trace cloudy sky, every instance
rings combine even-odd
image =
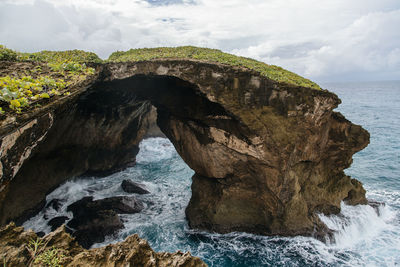
[[[0,0],[0,44],[21,51],[25,51],[81,49],[96,52],[100,57],[107,58],[112,51],[146,47],[192,45],[220,49],[226,52],[254,58],[270,64],[276,64],[316,81],[400,80],[400,0],[146,0]]]

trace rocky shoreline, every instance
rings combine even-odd
[[[44,237],[40,238],[32,230],[24,231],[23,227],[18,227],[12,223],[0,229],[0,262],[6,266],[77,266],[102,266],[106,267],[111,266],[129,266],[164,267],[171,266],[181,267],[208,266],[198,258],[192,256],[189,252],[183,253],[179,251],[174,253],[158,252],[153,251],[146,240],[141,239],[136,235],[132,235],[128,237],[122,242],[99,248],[89,249],[82,248],[66,231],[64,225]],[[37,250],[34,249],[35,244],[39,244]],[[54,265],[47,265],[50,261]],[[46,257],[39,256],[44,254]]]

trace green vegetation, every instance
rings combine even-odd
[[[23,108],[28,106],[32,103],[39,99],[48,98],[55,95],[61,95],[61,91],[65,89],[67,83],[62,79],[56,80],[48,76],[41,76],[35,79],[30,76],[24,76],[20,78],[6,76],[4,77],[0,77],[0,100],[4,102],[9,103],[9,108],[10,108],[18,113],[20,113]],[[0,106],[0,113],[4,112]],[[67,94],[68,92],[63,93]]]
[[[13,50],[9,49],[2,45],[0,45],[0,60],[17,61],[34,61],[52,63],[68,62],[81,63],[102,63],[102,61],[95,53],[78,50],[56,51],[44,51],[32,53],[27,53],[17,52]]]
[[[47,242],[44,242],[42,239],[38,238],[36,240],[32,239],[27,246],[27,249],[30,255],[30,259],[28,265],[29,266],[36,266],[57,267],[61,267],[62,259],[63,261],[64,256],[61,251],[53,247],[47,249]]]
[[[201,48],[190,46],[185,46],[173,48],[169,47],[133,49],[123,52],[118,51],[111,54],[108,60],[110,62],[140,61],[163,58],[177,58],[179,59],[184,58],[215,62],[235,66],[245,67],[259,72],[263,75],[273,80],[316,89],[321,89],[317,84],[294,73],[274,65],[269,65],[259,61],[245,57],[241,57],[226,53],[216,49]]]
[[[4,45],[0,45],[0,61],[5,60],[9,61],[13,61],[17,60],[17,56],[18,56],[16,52],[3,46]]]
[[[56,267],[60,267],[62,266],[61,263],[64,257],[64,255],[57,249],[53,248],[51,248],[38,255],[35,260],[34,263],[40,266]]]
[[[40,106],[40,100],[62,95],[69,95],[69,87],[85,79],[89,75],[95,74],[95,69],[86,65],[86,62],[91,63],[99,63],[103,61],[94,53],[77,50],[55,52],[53,51],[45,51],[34,53],[22,53],[14,51],[3,46],[0,46],[0,60],[15,61],[21,62],[28,61],[38,62],[35,67],[31,69],[22,69],[12,73],[12,76],[7,75],[0,78],[0,114],[12,112],[19,113],[32,107]]]
[[[33,53],[23,53],[12,50],[0,45],[0,61],[34,62],[35,66],[32,69],[22,68],[12,72],[7,76],[0,77],[0,114],[9,113],[20,113],[33,107],[40,106],[41,101],[57,96],[69,94],[69,90],[73,85],[85,80],[87,76],[95,74],[95,69],[86,65],[89,64],[103,62],[96,54],[79,50],[61,51],[44,51]],[[201,48],[190,46],[184,46],[173,48],[164,47],[156,48],[132,49],[125,52],[115,52],[111,54],[107,62],[143,61],[147,60],[164,58],[191,59],[210,62],[215,62],[235,66],[243,67],[257,71],[270,79],[291,84],[317,89],[321,89],[317,84],[296,74],[277,66],[267,64],[249,58],[241,57],[226,53],[215,49]]]

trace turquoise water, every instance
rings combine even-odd
[[[385,207],[381,207],[378,214],[369,206],[342,206],[341,216],[321,216],[322,220],[331,228],[337,230],[334,243],[325,244],[311,238],[303,237],[286,238],[280,237],[266,237],[243,233],[232,233],[223,235],[197,231],[189,229],[184,217],[184,210],[191,196],[190,185],[193,171],[183,162],[167,139],[157,138],[146,139],[141,143],[136,166],[104,178],[78,178],[68,181],[47,196],[47,201],[56,198],[62,198],[63,206],[58,214],[50,208],[43,210],[23,225],[28,228],[32,228],[37,231],[50,231],[42,215],[47,214],[50,219],[54,216],[67,215],[66,206],[84,196],[92,195],[96,198],[127,194],[121,190],[120,185],[123,179],[131,179],[143,183],[152,194],[137,197],[145,203],[145,209],[141,214],[121,215],[126,227],[116,236],[111,236],[103,243],[94,245],[98,246],[122,240],[129,235],[135,233],[148,240],[154,250],[172,252],[177,250],[188,251],[200,257],[211,266],[400,266],[400,86],[400,82],[387,82],[383,83],[369,83],[323,84],[323,88],[328,88],[339,95],[343,102],[338,110],[355,123],[363,125],[371,134],[371,144],[364,150],[355,155],[353,165],[346,172],[364,183],[369,198],[387,203]]]

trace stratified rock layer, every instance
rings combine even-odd
[[[51,104],[19,121],[3,124],[2,160],[3,166],[0,218],[2,224],[12,219],[20,218],[29,209],[34,210],[50,189],[69,177],[89,171],[100,172],[118,168],[126,163],[133,162],[137,151],[137,145],[154,122],[149,117],[154,105],[157,109],[157,124],[164,134],[170,139],[185,162],[195,171],[192,187],[192,197],[186,211],[187,218],[191,227],[221,232],[244,231],[263,234],[303,235],[323,234],[326,228],[318,219],[317,213],[331,214],[340,212],[340,202],[344,200],[353,205],[367,203],[365,191],[359,182],[345,175],[343,170],[351,165],[353,154],[366,146],[370,140],[368,132],[347,120],[339,113],[332,111],[341,102],[336,95],[327,91],[313,89],[276,82],[247,69],[191,60],[168,60],[104,64],[97,67],[97,78],[75,91],[57,105]],[[22,138],[20,132],[29,133],[29,137]],[[22,149],[24,142],[29,149],[29,153]],[[28,205],[24,203],[28,197],[33,198]],[[41,118],[42,123],[32,121]],[[35,186],[26,189],[26,184]]]
[[[107,267],[112,266],[118,267],[127,266],[162,267],[179,267],[203,267],[208,266],[198,258],[191,256],[190,252],[184,253],[179,251],[175,253],[157,253],[152,250],[147,241],[139,238],[138,235],[131,235],[121,242],[100,248],[96,248],[88,250],[82,248],[69,234],[65,232],[65,228],[62,226],[55,231],[41,238],[42,244],[35,258],[39,258],[40,254],[49,250],[57,249],[57,257],[61,266],[78,266],[82,267],[101,266]],[[39,261],[33,261],[28,249],[30,242],[38,240],[37,235],[31,231],[26,231],[21,227],[17,227],[13,224],[10,224],[0,230],[0,261],[8,266],[28,266],[29,263],[34,262],[33,266],[45,266]]]

